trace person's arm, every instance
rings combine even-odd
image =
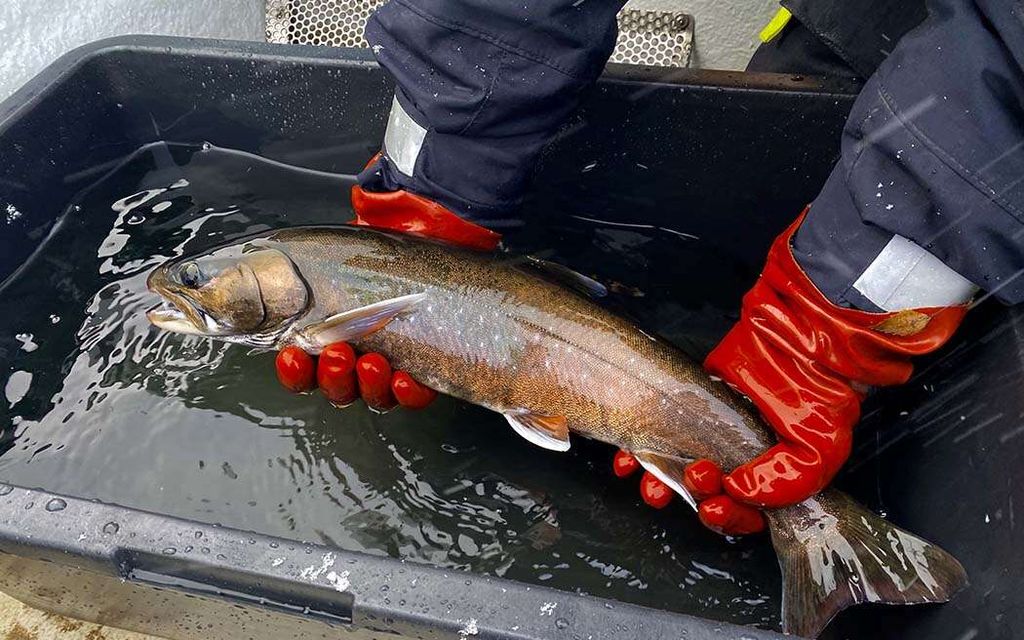
[[[1024,300],[1024,166],[1024,9],[1020,3],[1001,0],[934,0],[924,24],[907,34],[867,83],[854,106],[844,132],[841,159],[807,213],[775,242],[761,277],[744,299],[740,321],[706,360],[707,368],[751,399],[778,434],[781,443],[723,478],[726,500],[775,508],[801,501],[825,487],[846,460],[866,388],[905,382],[912,373],[911,357],[936,350],[951,337],[977,289],[1010,305]]]
[[[493,248],[500,236],[487,232],[501,229],[518,206],[539,153],[578,104],[580,93],[597,79],[613,49],[617,33],[616,15],[625,0],[579,2],[575,0],[519,3],[496,0],[392,0],[372,15],[365,34],[379,62],[396,80],[396,89],[381,154],[359,177],[359,185],[353,189],[353,203],[360,223],[429,235],[483,249]]]
[[[420,235],[479,250],[494,250],[500,239],[500,231],[518,206],[539,152],[578,105],[580,93],[597,79],[613,49],[617,32],[616,15],[625,0],[555,0],[519,4],[501,0],[393,0],[373,13],[365,34],[378,60],[397,84],[381,151],[361,173],[351,195],[356,223]],[[404,372],[394,371],[379,353],[356,356],[348,344],[332,345],[317,361],[293,349],[282,352],[277,361],[278,376],[286,387],[304,392],[318,386],[335,404],[345,405],[359,396],[369,405],[382,411],[395,405],[416,409],[429,403],[435,395]]]

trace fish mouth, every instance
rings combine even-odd
[[[186,335],[213,336],[222,334],[221,328],[213,318],[196,305],[186,296],[172,290],[168,285],[168,280],[165,270],[159,269],[151,274],[147,282],[148,288],[160,297],[161,301],[158,305],[147,311],[147,317],[151,324],[163,330]]]
[[[195,314],[195,309],[190,309],[194,314],[188,313],[165,299],[157,306],[147,311],[147,317],[151,324],[161,329],[172,332],[190,335],[210,335],[205,327],[201,327],[194,322],[191,315]]]

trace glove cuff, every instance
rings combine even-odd
[[[481,251],[491,251],[496,248],[501,238],[500,234],[463,219],[444,206],[425,197],[403,190],[380,192],[364,190],[360,185],[354,185],[351,190],[351,202],[356,216],[353,224],[385,229],[437,240],[465,248]]]

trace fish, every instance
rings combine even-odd
[[[349,225],[275,229],[159,266],[148,276],[147,285],[162,301],[147,313],[152,324],[166,331],[212,338],[268,350],[296,344],[314,355],[331,342],[348,341],[358,350],[380,352],[398,368],[438,391],[502,414],[512,429],[535,446],[565,452],[577,436],[595,439],[632,452],[645,468],[694,505],[680,478],[686,463],[706,457],[729,471],[769,448],[776,440],[749,403],[672,345],[649,334],[598,304],[606,290],[598,282],[542,260],[477,253],[417,238]],[[968,583],[964,567],[947,551],[892,524],[836,489],[828,489],[801,503],[765,512],[782,573],[782,628],[789,633],[815,638],[838,612],[857,603],[911,604],[945,602]]]

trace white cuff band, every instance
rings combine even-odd
[[[423,144],[427,130],[414,121],[403,108],[396,96],[393,100],[384,138],[384,150],[385,154],[402,174],[412,177],[417,159]]]
[[[951,306],[968,302],[978,289],[974,284],[946,265],[933,255],[912,241],[899,235],[894,236],[867,268],[853,284],[853,288],[884,311],[898,311],[918,308]]]

